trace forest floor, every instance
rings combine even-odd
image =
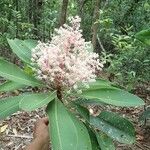
[[[42,108],[35,111],[29,112],[31,113],[23,112],[18,112],[14,114],[10,117],[3,121],[0,121],[1,132],[0,133],[0,150],[21,150],[25,148],[32,140],[33,139],[32,132],[33,134],[34,123],[40,118],[45,116],[45,108]],[[136,129],[136,143],[133,145],[128,145],[116,143],[116,150],[150,150],[150,123],[149,126],[147,121],[145,125],[142,125],[138,120],[139,116],[142,112],[143,111],[143,107],[137,108],[126,108],[111,107],[107,108],[110,109],[115,112],[118,112],[122,114],[128,118],[133,122]],[[149,85],[140,86],[133,92],[145,100],[146,106],[150,105],[150,98]],[[0,95],[0,99],[9,95],[5,93],[1,94]],[[18,91],[14,91],[16,92],[10,93],[13,95],[19,95]]]

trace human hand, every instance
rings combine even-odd
[[[33,133],[34,138],[32,142],[26,149],[27,150],[48,150],[49,148],[49,136],[48,125],[49,123],[48,118],[44,118],[40,119],[36,122],[34,130],[34,135]]]
[[[49,145],[49,133],[48,126],[49,122],[47,117],[40,119],[36,122],[34,130],[34,135],[33,133],[34,139],[36,139],[42,143],[47,145],[48,143]]]

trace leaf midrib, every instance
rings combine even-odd
[[[138,106],[139,105],[134,105],[135,104],[133,103],[128,102],[122,101],[124,102],[120,101],[116,101],[115,99],[111,99],[111,101],[116,102],[114,103],[110,103],[109,100],[107,98],[107,102],[109,102],[109,104],[115,105],[114,104],[117,106],[121,106],[120,105],[116,105],[117,102],[117,104],[126,104],[128,106],[128,104],[131,104],[129,105],[130,107],[134,106]],[[103,100],[100,99],[102,98],[98,98],[94,96],[82,96],[84,95],[80,96],[87,99],[98,99],[103,102],[106,102]],[[131,105],[132,103],[133,105],[131,106]],[[142,105],[141,103],[140,105]],[[143,103],[143,105],[144,105],[144,104]]]
[[[18,105],[19,106],[19,102],[17,100],[18,103],[16,103],[12,106],[7,108],[3,111],[2,110],[1,114],[6,114],[4,113],[15,107]],[[21,100],[22,100],[22,99],[21,98]]]
[[[17,44],[12,41],[11,41],[13,45],[17,47],[17,48],[20,52],[20,53],[24,55],[22,56],[24,56],[29,60],[30,60],[26,55],[30,54],[29,53],[25,51],[21,50],[20,49],[18,45],[19,45],[22,47],[22,45],[20,44],[23,44],[21,40],[21,43],[20,42],[17,46]],[[27,46],[24,47],[29,48]],[[11,50],[15,51],[13,49]],[[17,41],[16,40],[16,42],[17,42]],[[14,53],[15,53],[16,52],[14,52]],[[18,54],[18,53],[17,52],[17,54]]]
[[[16,81],[18,79],[22,81],[23,82],[18,82],[19,83],[25,84],[27,82],[30,84],[27,85],[33,85],[31,84],[34,83],[36,85],[41,85],[41,84],[36,82],[32,80],[33,81],[29,80],[23,78],[17,77],[11,74],[5,73],[0,71],[0,73],[1,73],[10,77],[11,79],[11,77],[15,79],[17,79],[14,81],[16,82],[18,81]],[[33,82],[31,83],[28,82]],[[23,83],[24,81],[25,83]]]
[[[58,113],[57,109],[58,111],[57,106],[57,100],[56,102],[55,109],[56,113],[55,111],[56,124],[56,127],[58,131],[58,136],[59,144],[61,148],[61,150],[64,150],[62,148],[62,144],[60,136],[60,132],[58,122]]]
[[[54,93],[56,92],[54,92],[50,95],[49,95],[40,102],[39,103],[34,105],[34,107],[38,106],[39,105],[43,102],[47,100],[50,96],[53,96],[54,98]],[[32,108],[33,107],[29,106],[28,109]],[[22,97],[24,98],[21,100],[22,102],[25,97]],[[30,96],[30,95],[29,94],[29,96]],[[31,96],[32,96],[32,95],[31,94]],[[51,99],[52,99],[52,98],[51,97]]]
[[[58,116],[57,118],[58,114],[58,109],[57,104],[58,104],[56,99],[56,103],[57,103],[55,107],[56,112],[55,115],[56,121],[56,125],[58,132],[58,138],[60,142],[60,144],[59,144],[62,149],[59,150],[63,150],[63,148],[61,138],[59,132],[60,134],[60,131],[58,123]],[[74,129],[75,127],[76,139],[77,139],[76,148],[77,150],[78,140],[79,142],[78,138],[77,134],[78,136],[77,132],[78,133],[75,125],[74,122],[71,117],[67,118],[70,119],[73,124]],[[68,111],[67,112],[68,114]]]

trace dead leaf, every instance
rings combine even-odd
[[[14,127],[13,129],[13,133],[16,135],[17,135],[17,131]]]
[[[7,129],[8,125],[5,125],[0,128],[0,133],[2,133]]]
[[[141,141],[145,138],[141,135],[137,135],[136,138],[137,140]]]

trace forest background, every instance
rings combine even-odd
[[[113,82],[114,82],[121,87],[126,89],[131,92],[136,93],[146,101],[146,106],[150,105],[149,97],[150,87],[149,89],[150,69],[150,47],[136,38],[136,34],[141,31],[149,29],[150,25],[150,0],[0,0],[0,55],[10,61],[16,64],[20,64],[17,57],[11,51],[6,38],[33,39],[40,40],[45,42],[51,39],[54,29],[59,27],[66,22],[69,16],[80,16],[82,20],[81,24],[81,28],[83,31],[83,35],[86,41],[92,41],[95,51],[99,54],[101,59],[106,62],[103,72],[100,76]],[[124,112],[135,115],[144,110],[135,110],[129,109]],[[31,113],[29,116],[36,115]]]
[[[95,51],[99,53],[101,58],[102,59],[107,62],[105,66],[105,71],[107,73],[103,76],[107,76],[111,81],[115,81],[120,85],[130,90],[134,89],[137,84],[148,82],[150,75],[150,56],[149,47],[139,41],[135,39],[135,34],[142,30],[150,28],[150,2],[147,0],[78,0],[49,0],[2,0],[0,3],[1,10],[0,15],[0,56],[4,56],[11,59],[15,57],[11,52],[7,42],[7,38],[11,38],[28,39],[28,38],[41,40],[46,41],[50,40],[55,28],[60,26],[65,23],[67,18],[71,16],[79,15],[82,19],[82,23],[81,27],[83,31],[83,36],[87,41],[91,40],[94,46]]]

